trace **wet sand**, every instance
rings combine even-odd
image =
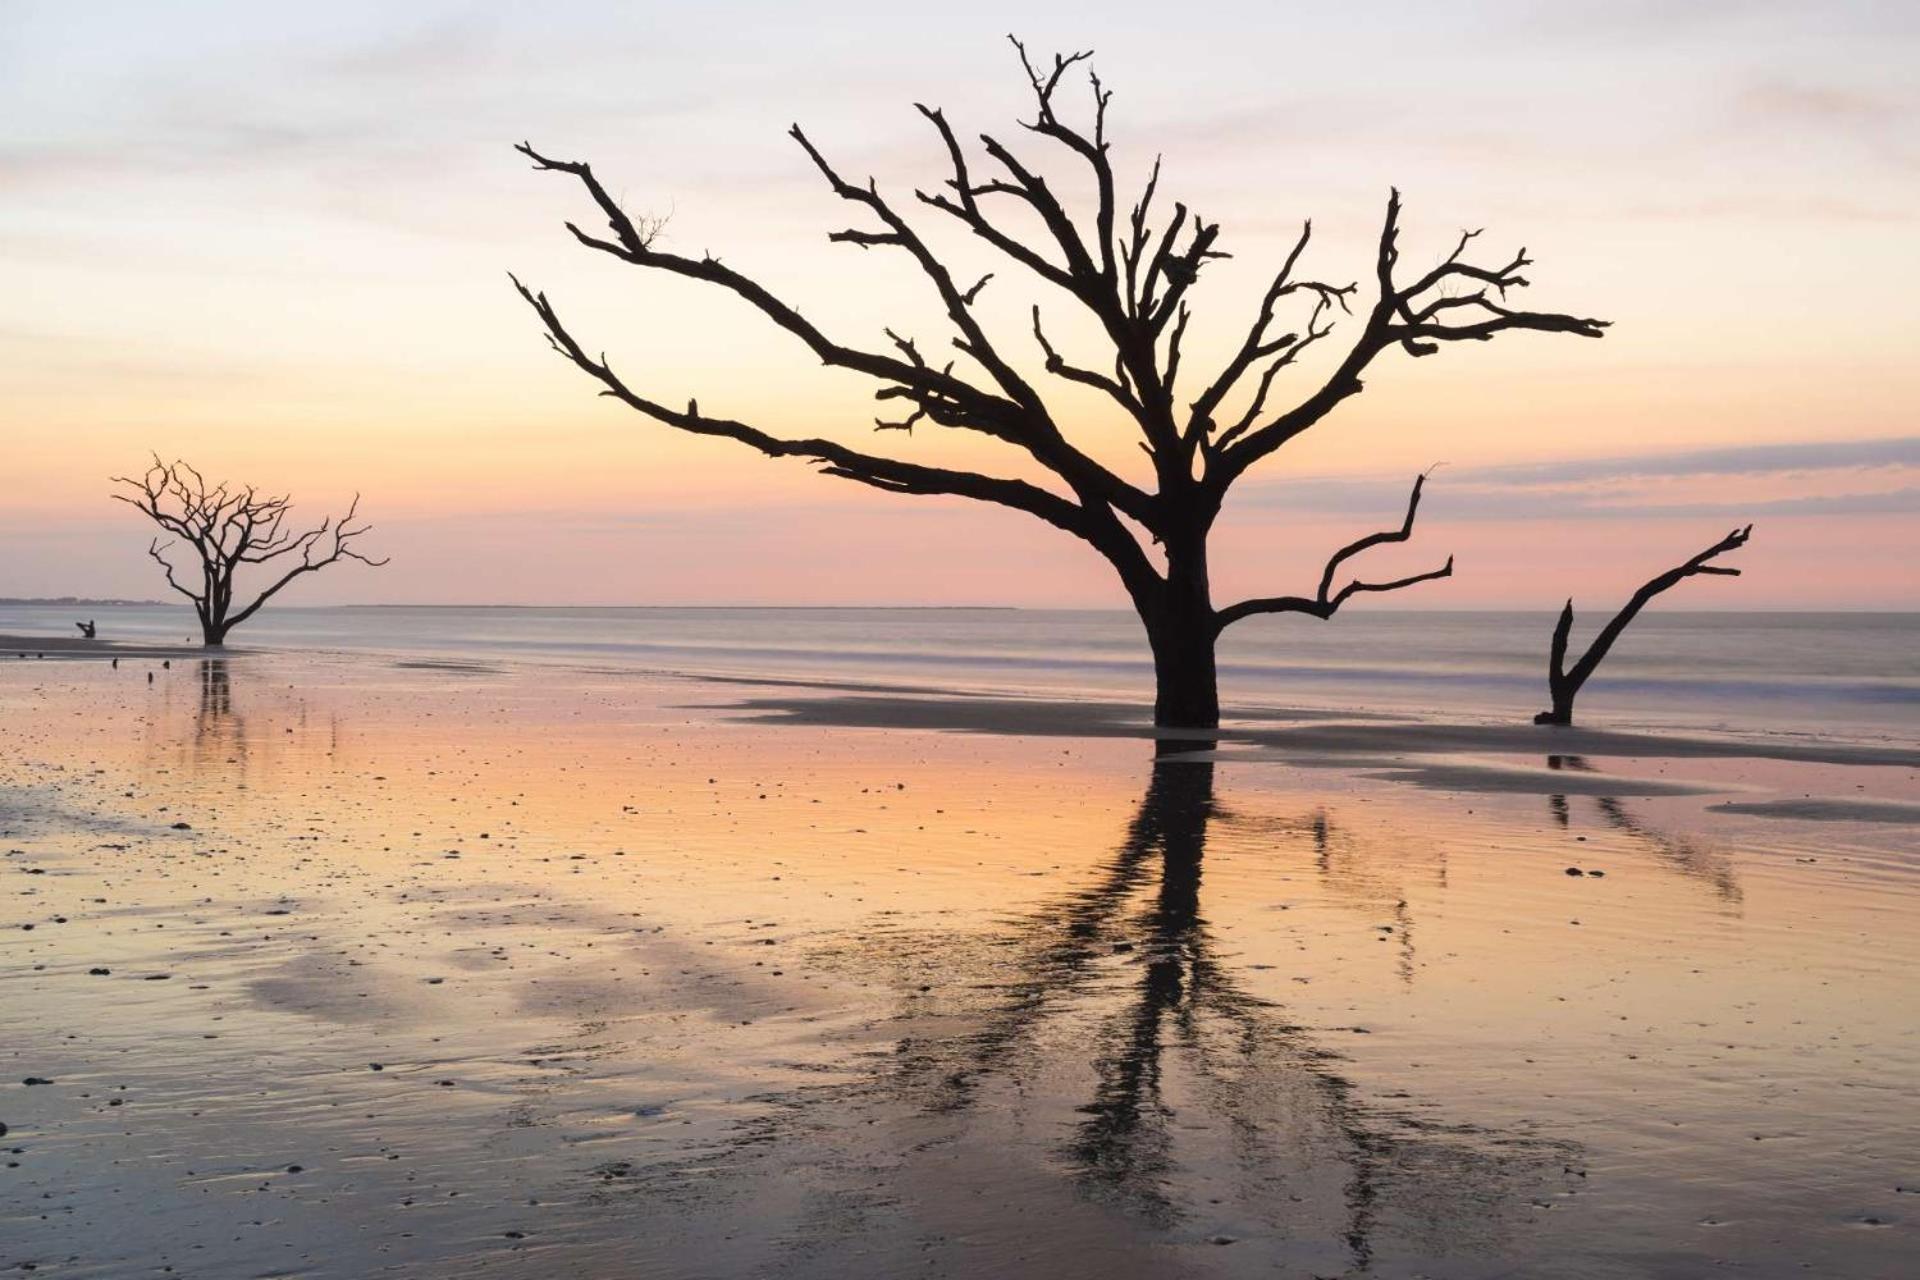
[[[108,661],[115,659],[135,659],[182,660],[204,656],[204,646],[188,639],[177,645],[144,643],[101,639],[90,640],[79,636],[45,636],[0,634],[0,657],[14,660],[93,659]]]
[[[1920,1242],[1920,1020],[1914,1009],[1920,864],[1904,814],[1920,803],[1920,761],[1901,743],[1675,737],[1262,712],[1207,738],[1155,741],[1132,707],[697,680],[576,667],[282,655],[59,664],[0,667],[0,1164],[0,1265],[62,1276],[1699,1276],[1911,1276]]]

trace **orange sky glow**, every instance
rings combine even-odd
[[[1691,582],[1676,608],[1920,608],[1920,366],[1912,359],[1920,174],[1920,16],[1881,5],[1379,5],[1339,15],[1314,6],[1219,5],[1175,28],[1161,5],[972,6],[940,14],[867,5],[580,6],[569,22],[488,6],[65,5],[22,3],[0,11],[0,269],[0,595],[161,595],[134,514],[107,501],[107,481],[157,450],[214,474],[290,491],[317,513],[359,491],[389,568],[321,574],[289,602],[730,603],[1124,605],[1116,579],[1091,551],[1027,516],[965,502],[881,495],[727,443],[683,438],[605,400],[548,349],[505,273],[549,291],[573,328],[638,388],[787,435],[820,434],[911,459],[1032,476],[997,441],[872,434],[871,385],[830,370],[736,299],[580,250],[560,225],[592,214],[572,181],[531,171],[511,142],[588,160],[633,210],[669,214],[666,248],[720,254],[848,343],[883,346],[885,325],[943,346],[943,317],[903,254],[827,243],[851,218],[783,131],[796,118],[840,168],[900,195],[941,182],[945,154],[911,104],[939,103],[967,138],[985,129],[1048,156],[1012,123],[1032,107],[1003,31],[1015,26],[1035,49],[1097,48],[1119,173],[1132,185],[1164,154],[1163,190],[1222,223],[1226,250],[1198,287],[1190,368],[1218,365],[1307,216],[1311,275],[1366,286],[1387,185],[1403,190],[1406,259],[1438,258],[1471,226],[1495,261],[1527,246],[1532,306],[1613,320],[1605,340],[1521,333],[1375,363],[1366,392],[1248,475],[1228,503],[1214,558],[1219,597],[1309,589],[1329,549],[1398,520],[1413,473],[1439,462],[1414,543],[1380,557],[1382,573],[1458,556],[1458,576],[1369,607],[1554,607],[1562,597],[1614,594],[1752,519],[1745,578]],[[1146,462],[1110,403],[1044,374],[1026,315],[1045,290],[947,226],[921,225],[963,278],[998,271],[979,308],[1085,450],[1145,481]],[[1308,394],[1343,349],[1341,329],[1275,391],[1281,405]],[[1087,361],[1095,346],[1056,303],[1048,335]],[[1075,201],[1079,175],[1062,163],[1048,174]]]

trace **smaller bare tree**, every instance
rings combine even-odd
[[[351,545],[372,526],[354,523],[358,501],[357,493],[343,516],[325,518],[317,527],[301,530],[287,525],[292,501],[287,497],[262,496],[253,486],[231,487],[225,482],[210,487],[199,472],[184,462],[163,463],[157,454],[142,478],[114,477],[113,481],[129,491],[110,495],[136,508],[172,538],[153,538],[147,553],[163,567],[170,588],[192,601],[207,647],[221,647],[231,629],[247,620],[296,578],[346,559],[377,567],[389,561],[367,557]],[[272,576],[249,602],[236,607],[236,575],[245,566],[264,566]],[[167,554],[177,541],[185,541],[197,562],[198,586],[183,584],[175,573],[192,576],[196,569],[174,563]]]
[[[1569,598],[1560,616],[1552,638],[1549,659],[1551,709],[1535,715],[1534,724],[1571,726],[1574,698],[1633,619],[1653,598],[1694,575],[1740,576],[1740,569],[1710,564],[1716,557],[1743,547],[1750,537],[1752,525],[1734,531],[1686,562],[1658,576],[1641,586],[1615,617],[1609,621],[1570,670],[1565,664],[1574,617],[1573,601]]]

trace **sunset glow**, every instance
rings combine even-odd
[[[1896,6],[1375,7],[1350,14],[1231,5],[1194,29],[1167,29],[1159,7],[905,13],[883,6],[681,8],[608,5],[561,27],[500,8],[348,5],[297,15],[248,5],[12,5],[0,27],[0,106],[15,126],[0,153],[0,407],[9,485],[0,594],[152,596],[144,530],[105,501],[105,481],[156,451],[326,507],[359,490],[393,566],[304,585],[303,601],[1125,604],[1104,564],[1026,517],[955,500],[895,500],[718,442],[686,439],[601,399],[549,351],[506,281],[509,268],[547,290],[636,385],[786,434],[821,433],[901,456],[1022,474],[1011,449],[934,430],[876,438],[864,382],[830,371],[737,301],[580,251],[560,223],[589,218],[577,191],[529,170],[511,142],[590,160],[633,208],[671,215],[664,243],[750,270],[845,342],[884,345],[883,325],[943,343],[938,308],[899,255],[826,243],[849,218],[783,131],[796,117],[841,168],[899,194],[939,183],[943,155],[912,102],[940,103],[963,132],[1008,132],[1027,109],[1000,28],[1015,24],[1037,48],[1095,46],[1112,105],[1115,163],[1130,184],[1164,153],[1166,191],[1222,222],[1229,252],[1198,289],[1191,367],[1216,365],[1305,217],[1317,230],[1305,265],[1322,278],[1363,283],[1388,184],[1405,192],[1408,260],[1442,256],[1461,227],[1483,227],[1490,254],[1529,248],[1530,303],[1613,320],[1600,343],[1524,334],[1377,365],[1363,395],[1249,476],[1228,505],[1214,570],[1227,590],[1295,589],[1331,547],[1394,516],[1411,473],[1440,461],[1418,546],[1459,556],[1454,581],[1376,607],[1551,607],[1564,592],[1618,593],[1678,547],[1757,521],[1745,582],[1691,588],[1688,607],[1914,607],[1920,579],[1910,557],[1871,566],[1846,549],[1910,542],[1920,523],[1920,376],[1911,360],[1916,22]],[[1044,287],[1002,271],[980,307],[1090,454],[1134,472],[1143,459],[1098,395],[1042,375],[1025,314]],[[1304,396],[1342,347],[1338,330],[1276,392]],[[961,235],[921,218],[959,265],[993,266]]]

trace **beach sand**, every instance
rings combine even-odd
[[[1663,1276],[1910,1276],[1920,1249],[1919,967],[1920,757],[1894,744],[1644,735],[1278,712],[1156,741],[1133,706],[675,677],[577,665],[257,653],[69,663],[49,659],[0,667],[0,1266],[59,1276]]]
[[[25,660],[90,659],[108,661],[112,660],[151,659],[170,661],[204,656],[203,646],[188,639],[177,645],[89,639],[77,636],[56,636],[0,634],[0,659]]]

